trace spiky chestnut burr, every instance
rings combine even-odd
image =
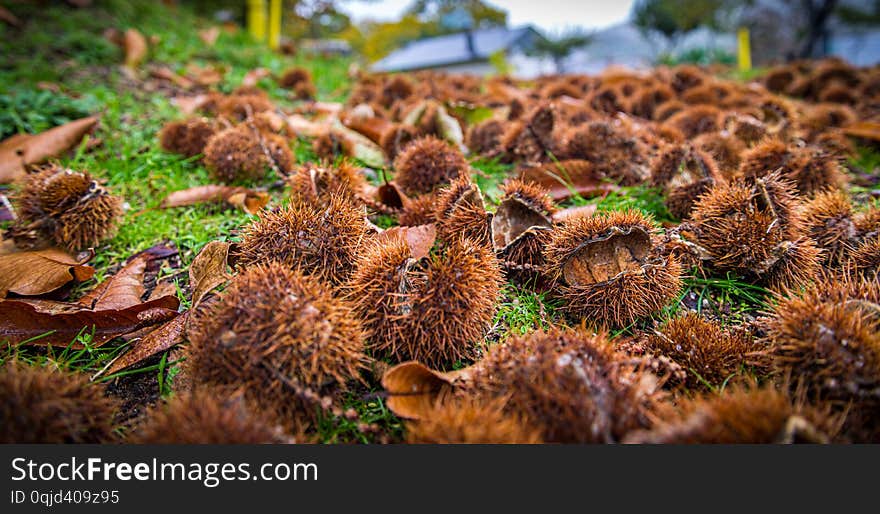
[[[500,150],[501,138],[504,131],[504,123],[500,120],[494,119],[490,119],[470,126],[466,133],[466,144],[470,151],[479,155],[493,155]]]
[[[311,73],[307,69],[300,67],[295,67],[284,72],[278,81],[280,86],[293,91],[298,99],[306,100],[314,97],[316,92],[312,79]]]
[[[227,119],[233,122],[241,122],[260,112],[273,110],[276,108],[268,98],[265,93],[260,94],[233,95],[219,99],[217,108],[219,116]]]
[[[522,115],[521,119],[509,124],[499,139],[501,149],[504,153],[503,157],[509,162],[521,161],[529,163],[548,161],[550,153],[557,152],[558,146],[556,134],[557,122],[557,114],[552,102],[541,102]]]
[[[0,443],[8,444],[43,443],[59,444],[82,443],[104,443],[113,441],[115,404],[105,396],[97,385],[90,383],[87,376],[54,370],[46,367],[34,367],[15,360],[8,360],[0,369]]]
[[[725,389],[722,393],[707,393],[700,397],[684,400],[674,407],[669,406],[658,415],[662,420],[649,431],[640,430],[628,434],[624,442],[643,444],[758,444],[799,443],[827,443],[839,432],[840,420],[825,409],[810,406],[793,400],[785,392],[768,387],[759,388],[753,387],[736,386]]]
[[[486,210],[482,195],[476,184],[472,183],[468,176],[462,176],[452,182],[450,186],[442,190],[438,196],[434,213],[435,224],[437,229],[437,234],[443,241],[450,241],[460,238],[466,238],[491,248],[491,236],[490,215]]]
[[[541,331],[511,338],[503,344],[493,347],[475,369],[474,374],[467,386],[466,394],[484,400],[507,398],[507,412],[524,416],[539,428],[544,441],[560,443],[615,443],[632,430],[649,426],[648,414],[657,400],[655,377],[635,367],[621,354],[617,354],[604,334],[593,335],[575,330],[555,330],[550,332]]]
[[[654,160],[651,167],[651,181],[654,186],[664,188],[666,193],[666,204],[672,214],[681,219],[687,219],[690,215],[696,200],[716,183],[723,180],[714,160],[710,155],[687,144],[667,146]]]
[[[801,381],[809,397],[837,402],[857,410],[880,407],[880,317],[877,312],[880,301],[880,286],[876,280],[866,280],[859,277],[840,278],[825,276],[800,294],[793,292],[787,296],[778,295],[775,306],[761,324],[765,332],[766,352],[775,371],[781,375],[790,375],[793,379]]]
[[[803,205],[801,215],[806,230],[808,234],[822,251],[821,260],[826,266],[835,267],[843,262],[849,249],[856,245],[857,237],[857,230],[853,217],[852,207],[849,198],[843,191],[835,190],[828,190],[818,193],[814,198]]]
[[[689,390],[699,390],[722,385],[733,376],[739,374],[747,363],[747,355],[757,350],[757,346],[751,336],[745,332],[726,329],[716,322],[710,321],[696,314],[691,313],[666,322],[660,329],[641,338],[645,350],[651,353],[668,357],[687,372],[683,385]]]
[[[291,171],[295,160],[285,138],[274,134],[262,134],[252,127],[243,125],[221,131],[210,138],[204,150],[204,162],[213,178],[224,183],[231,183],[247,180],[254,180],[263,178],[268,170],[274,166],[282,173]]]
[[[827,189],[841,189],[845,186],[847,181],[845,173],[841,169],[841,165],[837,156],[818,146],[809,146],[799,150],[798,155],[790,172],[787,177],[793,181],[801,194],[810,196]]]
[[[230,391],[214,388],[198,388],[194,391],[178,393],[166,403],[152,408],[148,413],[145,421],[127,442],[137,444],[282,444],[296,442],[293,438],[285,434],[276,417],[260,411],[242,396],[241,391]]]
[[[369,246],[361,255],[349,284],[350,296],[366,329],[370,347],[379,355],[387,356],[395,362],[418,360],[436,368],[447,367],[458,361],[474,359],[477,355],[477,345],[485,336],[493,316],[502,281],[500,267],[490,249],[466,239],[456,239],[437,255],[419,261],[412,258],[410,248],[404,240],[396,238]]]
[[[589,217],[581,217],[564,221],[555,227],[545,250],[546,268],[557,284],[554,292],[564,301],[563,310],[586,321],[623,326],[657,311],[675,297],[681,287],[681,267],[673,257],[659,258],[652,255],[652,236],[655,231],[653,224],[639,212],[630,211],[604,213]]]
[[[363,207],[354,206],[342,196],[336,194],[329,197],[322,206],[294,198],[288,206],[272,211],[262,211],[259,217],[244,228],[241,242],[235,247],[234,254],[240,266],[245,268],[258,264],[277,262],[291,269],[298,269],[307,275],[313,275],[336,285],[344,283],[352,274],[352,267],[369,231]]]
[[[745,150],[745,145],[738,139],[729,134],[722,132],[717,132],[699,135],[694,141],[694,147],[710,155],[714,160],[717,165],[721,175],[727,179],[732,179],[738,170],[741,160],[741,155]]]
[[[538,277],[544,265],[544,249],[553,226],[552,215],[556,212],[556,208],[546,190],[536,184],[513,178],[501,186],[502,196],[492,222],[493,245],[499,257],[508,269],[508,275],[512,278],[522,281]]]
[[[678,129],[684,134],[686,138],[693,138],[701,134],[718,131],[721,114],[721,111],[716,107],[709,105],[695,105],[684,109],[669,117],[664,123],[668,124]]]
[[[749,148],[759,143],[767,138],[768,132],[766,125],[755,117],[745,114],[738,114],[725,115],[723,122],[725,131],[732,135]]]
[[[461,176],[468,174],[469,166],[461,152],[444,141],[431,136],[426,136],[411,142],[394,161],[394,167],[396,171],[395,181],[406,194],[412,195],[430,193],[440,186],[447,184]]]
[[[434,408],[425,415],[424,419],[406,424],[407,442],[411,444],[538,444],[542,442],[539,431],[533,427],[520,415],[505,413],[504,408],[505,402],[497,400],[482,402],[466,399],[450,399],[443,401],[438,401]]]
[[[329,285],[276,262],[265,265],[251,266],[235,277],[217,302],[198,312],[191,319],[188,335],[191,343],[186,368],[194,384],[241,389],[247,399],[263,410],[281,413],[285,421],[296,424],[301,419],[311,419],[316,407],[329,408],[333,396],[359,380],[368,363],[361,324],[346,301],[335,297]]]
[[[390,159],[396,159],[403,151],[407,146],[419,137],[419,131],[414,127],[401,123],[395,123],[381,134],[377,143],[381,146]]]
[[[435,222],[435,212],[438,199],[436,193],[420,195],[411,198],[397,215],[398,224],[404,226],[417,226]]]
[[[851,270],[862,275],[867,279],[877,279],[880,274],[880,234],[869,238],[856,248],[851,251],[848,266]]]
[[[209,139],[219,131],[218,124],[213,120],[201,117],[188,118],[190,119],[168,122],[159,133],[160,144],[163,149],[169,152],[191,157],[202,154]]]
[[[8,232],[18,247],[28,248],[57,245],[72,251],[77,251],[96,246],[115,231],[118,220],[122,213],[122,202],[120,198],[112,195],[87,173],[63,168],[53,165],[29,176],[18,198],[19,218]]]
[[[605,120],[587,123],[584,127],[572,127],[564,133],[565,155],[570,159],[580,159],[590,161],[600,175],[623,185],[635,185],[645,180],[649,176],[648,149],[640,139],[630,134],[622,127]]]
[[[291,189],[291,196],[296,199],[315,204],[326,205],[334,194],[343,197],[355,205],[363,203],[360,199],[367,185],[366,178],[355,165],[347,161],[343,161],[337,165],[326,163],[319,165],[306,165],[298,166],[287,181]]]
[[[775,288],[792,286],[811,281],[819,267],[819,252],[812,240],[807,237],[798,210],[798,200],[792,184],[780,178],[779,174],[773,173],[752,183],[745,181],[737,181],[716,185],[698,200],[692,213],[695,242],[706,252],[712,266],[718,270],[737,272]]]

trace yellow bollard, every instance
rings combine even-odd
[[[748,28],[742,27],[738,31],[738,66],[740,71],[747,71],[751,70],[752,65],[751,61],[750,36]]]
[[[266,37],[266,9],[265,0],[248,0],[248,29],[253,38],[259,41],[265,41]]]
[[[269,15],[268,43],[271,49],[277,50],[280,46],[282,11],[282,0],[270,0]]]

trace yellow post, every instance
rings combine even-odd
[[[748,28],[742,27],[738,31],[738,66],[740,71],[750,71],[752,66],[751,60],[750,37]]]
[[[269,16],[268,42],[271,49],[276,50],[280,47],[281,26],[282,14],[282,0],[270,0]]]
[[[266,9],[265,0],[247,0],[248,6],[248,28],[251,35],[258,41],[265,41],[266,37]]]

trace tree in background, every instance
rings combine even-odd
[[[593,35],[585,32],[579,29],[573,29],[556,35],[550,34],[543,38],[536,38],[533,44],[532,54],[547,57],[552,59],[557,73],[565,73],[565,60],[575,49],[583,47],[587,45],[592,41]]]
[[[719,15],[726,4],[725,0],[638,0],[634,5],[631,16],[634,24],[644,32],[657,32],[664,36],[669,44],[670,49],[674,49],[682,37],[694,30],[703,26],[714,29],[719,28]]]

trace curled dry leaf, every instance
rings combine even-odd
[[[587,161],[571,160],[564,160],[557,162],[526,168],[520,172],[520,178],[525,181],[533,182],[545,189],[554,201],[560,201],[575,196],[591,197],[609,193],[620,188],[616,185],[605,181],[594,172],[591,164]]]
[[[131,348],[112,362],[109,367],[92,377],[93,380],[103,374],[111,375],[137,364],[161,352],[169,349],[183,341],[185,337],[185,329],[190,310],[178,315],[169,321],[160,326],[142,338],[134,342]]]
[[[127,308],[141,303],[145,291],[144,282],[145,273],[153,262],[176,254],[178,250],[162,245],[158,245],[137,254],[129,259],[125,266],[114,275],[100,284],[94,289],[80,299],[77,303],[93,310],[118,310]]]
[[[223,81],[226,71],[224,67],[218,66],[208,66],[202,67],[190,62],[186,69],[187,76],[197,84],[201,86],[210,86],[215,85]]]
[[[114,338],[152,324],[164,322],[176,316],[179,303],[176,297],[168,296],[119,310],[103,310],[99,311],[85,310],[73,312],[51,313],[42,312],[29,303],[13,300],[0,301],[0,338],[8,341],[13,344],[47,345],[78,348],[83,347],[78,343],[73,343],[79,334],[93,334],[91,341],[93,347],[99,346]]]
[[[0,298],[4,298],[8,292],[24,296],[34,296],[48,293],[56,290],[73,281],[86,281],[94,275],[94,268],[85,264],[93,255],[89,255],[83,260],[78,260],[63,250],[56,248],[44,249],[46,250],[5,253],[0,253]]]
[[[294,134],[299,136],[318,137],[325,135],[329,133],[332,120],[328,119],[314,121],[298,114],[294,114],[287,117],[287,122],[288,130]]]
[[[472,366],[451,372],[440,372],[432,369],[416,361],[410,361],[399,364],[388,369],[383,375],[381,382],[388,396],[387,405],[392,412],[401,417],[414,420],[421,419],[435,407],[437,399],[442,395],[452,392],[454,388],[468,382],[471,378],[476,367]]]
[[[181,88],[186,89],[191,89],[196,85],[194,81],[187,77],[178,74],[166,66],[161,66],[150,70],[150,75],[155,78],[168,81]]]
[[[376,237],[381,241],[385,238],[401,237],[406,241],[410,249],[412,258],[416,259],[420,259],[428,257],[436,239],[436,226],[431,222],[430,224],[415,226],[396,226],[385,230]]]
[[[880,141],[880,122],[861,121],[850,125],[843,129],[844,133],[852,137],[876,141]]]
[[[194,113],[208,103],[210,99],[209,95],[205,94],[201,94],[193,96],[178,96],[171,99],[172,103],[178,107],[182,114],[189,115]]]
[[[24,134],[18,134],[0,142],[0,183],[12,182],[25,176],[26,166],[41,163],[50,158],[57,157],[79,144],[85,134],[94,128],[99,118],[95,116],[90,116],[58,126],[36,135]]]
[[[220,34],[220,27],[214,26],[207,29],[200,30],[198,33],[199,38],[208,46],[214,46]]]
[[[137,29],[131,28],[125,31],[123,38],[123,49],[125,53],[125,66],[130,69],[135,69],[143,62],[147,55],[148,49],[148,44],[144,36]]]
[[[270,76],[270,72],[267,68],[259,67],[251,70],[246,73],[242,81],[241,85],[248,87],[256,86],[260,79]]]
[[[227,281],[230,277],[227,271],[228,261],[228,255],[231,244],[227,242],[214,241],[207,244],[196,257],[189,268],[189,282],[192,289],[192,304],[193,308],[198,306],[206,294]]]
[[[255,214],[267,205],[271,196],[266,192],[257,191],[242,187],[218,185],[196,186],[189,189],[172,192],[161,202],[160,207],[166,208],[186,206],[209,202],[224,202],[233,207],[239,208],[249,214]]]

